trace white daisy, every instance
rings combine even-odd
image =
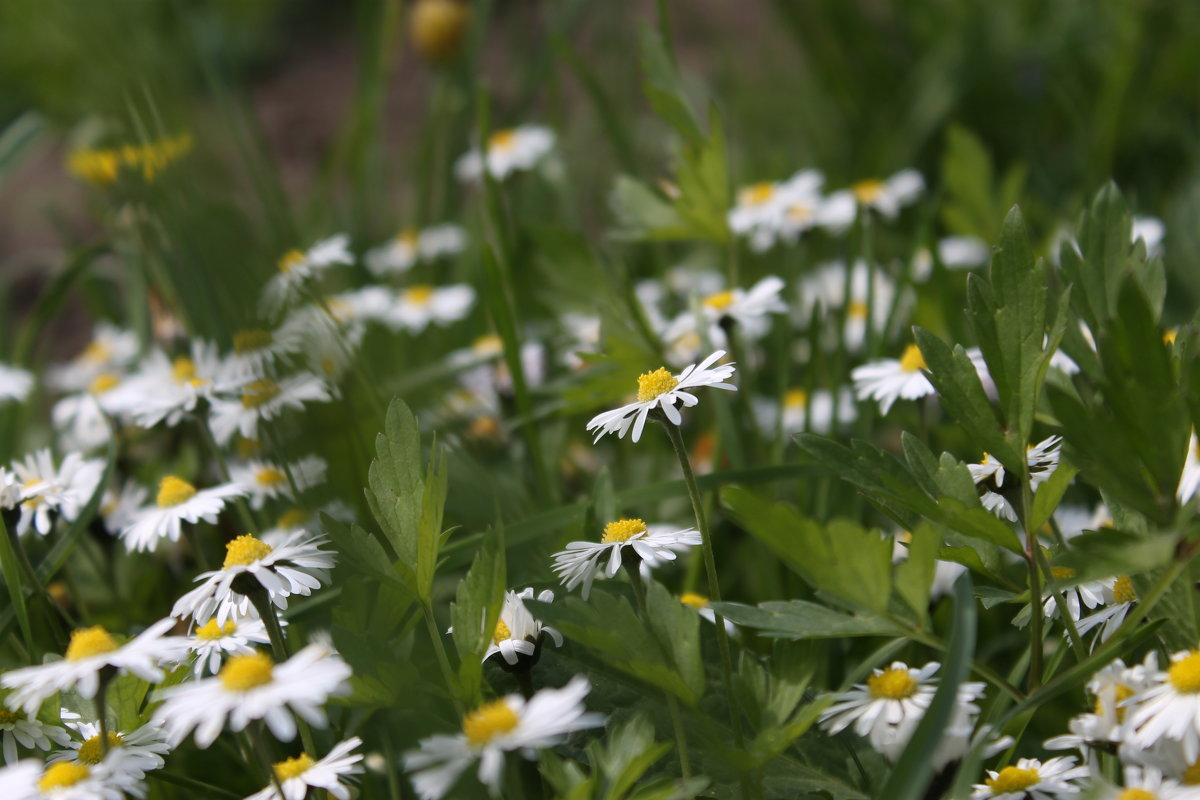
[[[328,571],[334,566],[334,553],[320,549],[327,540],[324,536],[312,534],[300,528],[288,534],[275,547],[249,534],[244,534],[227,543],[227,554],[221,569],[203,573],[194,580],[202,584],[179,599],[172,610],[172,617],[189,618],[202,625],[215,616],[218,626],[234,616],[249,616],[251,601],[233,585],[240,576],[247,575],[265,588],[274,605],[281,609],[287,609],[287,598],[293,595],[307,596],[329,580]]]
[[[66,762],[101,768],[110,773],[125,773],[138,780],[144,778],[145,772],[163,768],[164,762],[163,756],[172,749],[166,742],[159,727],[153,723],[141,726],[130,731],[107,731],[108,755],[104,754],[101,742],[101,731],[98,723],[81,721],[67,724],[79,735],[79,740],[68,740],[69,749],[59,751],[50,758],[51,763]]]
[[[141,782],[125,773],[107,771],[102,764],[94,767],[68,762],[58,762],[45,767],[37,760],[24,760],[8,767],[0,768],[0,796],[7,800],[121,800],[128,795],[139,798],[145,796],[145,789]]]
[[[409,228],[401,232],[388,242],[367,252],[365,262],[369,270],[377,276],[406,272],[418,263],[434,261],[442,257],[459,253],[466,248],[466,231],[460,226],[449,222],[419,230]]]
[[[1065,586],[1054,590],[1047,588],[1047,593],[1042,605],[1043,616],[1049,619],[1055,618],[1060,610],[1060,599],[1065,600],[1067,611],[1073,621],[1078,623],[1085,609],[1089,610],[1099,608],[1104,602],[1105,580],[1092,580]],[[1073,581],[1076,575],[1075,570],[1065,567],[1051,567],[1051,577],[1053,581]],[[1030,608],[1027,604],[1014,619],[1014,624],[1022,627],[1028,623],[1030,615]]]
[[[66,395],[56,402],[51,410],[51,418],[61,448],[69,450],[91,451],[104,445],[114,437],[114,430],[110,419],[121,416],[124,410],[121,404],[121,378],[114,373],[101,373],[85,391]]]
[[[461,284],[439,287],[422,285],[412,286],[399,292],[384,321],[394,329],[420,333],[431,324],[442,326],[466,318],[475,301],[475,291],[470,285]]]
[[[262,719],[277,739],[290,742],[296,734],[296,723],[291,711],[314,727],[326,727],[326,717],[322,707],[330,696],[346,693],[352,671],[345,661],[324,641],[307,645],[284,663],[276,664],[264,653],[234,656],[228,659],[217,676],[162,690],[158,695],[164,700],[152,719],[162,725],[168,741],[176,745],[194,730],[196,745],[206,749],[223,730],[227,720],[231,731],[241,731],[252,721]]]
[[[455,167],[455,173],[459,180],[465,182],[475,182],[481,178],[485,167],[494,179],[503,180],[512,172],[520,170],[531,170],[553,149],[556,135],[549,128],[533,125],[522,125],[514,128],[493,131],[488,138],[485,155],[475,148],[457,160]]]
[[[981,490],[981,502],[985,508],[997,516],[1012,522],[1017,522],[1016,511],[1005,497],[997,491],[1003,487],[1005,472],[1003,465],[986,451],[979,463],[966,465],[974,481]],[[1061,436],[1054,435],[1028,447],[1026,456],[1030,475],[1030,489],[1035,492],[1037,487],[1049,478],[1057,468],[1061,454]]]
[[[586,712],[583,701],[590,689],[587,679],[576,675],[563,689],[542,689],[527,701],[518,695],[510,695],[477,708],[463,717],[462,734],[434,736],[421,741],[419,749],[404,754],[404,763],[422,800],[439,800],[448,794],[459,777],[474,761],[479,760],[478,779],[495,795],[499,794],[506,752],[519,751],[528,758],[536,757],[536,750],[556,745],[571,732],[603,726],[603,715]]]
[[[956,270],[973,269],[987,264],[992,252],[986,241],[974,236],[951,236],[940,239],[935,246],[939,262],[948,269]],[[917,250],[912,261],[912,273],[914,281],[923,282],[929,278],[933,267],[933,256],[929,249],[924,247]]]
[[[1099,627],[1098,641],[1104,642],[1118,629],[1139,598],[1132,581],[1128,574],[1109,578],[1101,582],[1103,587],[1101,609],[1088,616],[1078,620],[1077,629],[1081,636]]]
[[[51,750],[52,742],[62,746],[68,744],[71,736],[60,726],[45,724],[29,713],[0,708],[0,735],[5,763],[10,764],[18,760],[17,744],[29,749]]]
[[[539,650],[543,634],[550,636],[557,648],[562,646],[563,638],[556,629],[544,625],[534,617],[524,605],[524,600],[533,599],[548,603],[554,601],[554,591],[544,590],[535,596],[533,588],[527,588],[518,593],[510,590],[506,592],[503,605],[489,646],[483,657],[484,662],[498,653],[507,665],[517,665],[520,656],[534,657]]]
[[[852,223],[858,207],[873,209],[886,219],[895,219],[901,208],[911,204],[921,195],[925,186],[923,176],[912,168],[895,174],[885,180],[875,179],[862,180],[845,189],[834,193],[828,197],[824,218],[826,226],[836,230],[843,230]]]
[[[319,276],[333,266],[353,264],[354,258],[349,249],[349,235],[339,234],[317,242],[306,251],[294,249],[282,255],[277,262],[278,272],[267,282],[263,292],[264,308],[272,314],[292,299],[306,282]]]
[[[1064,795],[1075,795],[1081,791],[1078,782],[1089,776],[1089,769],[1085,766],[1077,766],[1074,757],[1053,757],[1045,762],[1036,759],[1022,758],[1014,765],[1007,766],[998,771],[988,770],[984,784],[974,785],[971,800],[1057,800]]]
[[[170,428],[178,425],[187,414],[195,410],[199,400],[210,397],[215,387],[232,379],[232,366],[220,357],[215,344],[197,339],[191,343],[189,354],[172,358],[160,350],[153,351],[142,361],[138,369],[115,390],[117,407],[138,426],[148,429],[164,421]]]
[[[0,467],[0,509],[9,510],[16,507],[25,492],[25,488],[15,473],[3,467]]]
[[[193,664],[193,675],[198,679],[206,675],[219,673],[223,659],[228,656],[253,654],[257,649],[255,645],[270,644],[269,635],[262,620],[254,616],[227,619],[222,626],[214,617],[203,625],[193,628],[188,637],[188,647],[195,657]]]
[[[620,408],[604,412],[592,418],[587,425],[587,431],[597,431],[595,442],[608,433],[617,433],[620,439],[633,427],[632,441],[636,443],[640,439],[647,417],[655,408],[659,408],[672,424],[681,425],[682,418],[676,402],[685,407],[693,407],[699,402],[695,395],[686,390],[707,386],[735,392],[737,387],[725,382],[733,375],[735,368],[732,363],[712,367],[726,353],[722,350],[718,350],[698,364],[686,367],[679,375],[672,376],[665,367],[639,375],[637,400]]]
[[[727,214],[727,225],[735,235],[749,238],[751,249],[759,253],[767,250],[780,238],[794,239],[803,231],[815,224],[816,213],[822,206],[823,200],[820,190],[825,178],[818,170],[808,169],[799,172],[785,182],[762,182],[743,187],[738,191],[736,205]]]
[[[32,389],[34,381],[33,375],[29,371],[16,367],[0,363],[0,402],[11,400],[22,402],[27,398]]]
[[[257,460],[233,464],[230,468],[231,482],[240,487],[249,498],[250,506],[256,510],[261,509],[267,500],[281,498],[294,499],[292,483],[301,493],[324,482],[327,465],[324,460],[316,456],[308,456],[296,462],[286,464]]]
[[[191,484],[173,475],[168,475],[161,478],[154,505],[142,508],[134,513],[120,534],[129,552],[153,552],[164,538],[174,543],[179,540],[184,522],[192,524],[202,520],[210,524],[214,524],[229,499],[246,494],[244,487],[235,481],[199,490]]]
[[[725,320],[736,322],[739,330],[747,339],[754,340],[761,338],[770,328],[769,314],[787,313],[788,307],[779,297],[786,284],[778,276],[769,276],[761,280],[748,290],[737,288],[717,292],[709,295],[699,304],[699,315],[687,310],[674,320],[661,335],[668,342],[674,341],[689,332],[705,333],[711,341],[725,341],[721,324]]]
[[[1135,242],[1140,239],[1145,243],[1148,256],[1153,257],[1162,255],[1163,249],[1162,245],[1166,232],[1164,223],[1158,218],[1147,216],[1134,216],[1132,220],[1131,239]]]
[[[1105,792],[1099,795],[1100,800],[1200,800],[1200,786],[1186,785],[1163,775],[1161,771],[1152,767],[1124,766],[1124,781],[1122,787],[1111,787]]]
[[[782,408],[776,399],[761,397],[754,399],[753,408],[760,431],[773,436],[778,422],[784,433],[794,433],[808,430],[824,434],[832,429],[835,406],[835,393],[824,389],[817,389],[810,395],[805,389],[796,387],[788,390],[782,400]],[[836,393],[836,407],[839,424],[845,424],[856,420],[857,409],[853,395],[847,387],[840,387]],[[811,413],[811,428],[808,419]]]
[[[866,261],[858,259],[850,269],[848,284],[845,263],[838,261],[827,263],[801,281],[799,312],[802,324],[808,324],[814,306],[819,306],[827,312],[845,307],[845,320],[843,334],[846,346],[853,351],[860,350],[865,341],[868,328],[878,332],[883,331],[896,305],[896,316],[898,320],[911,301],[911,293],[898,294],[895,283],[881,265],[876,267],[872,281],[870,268]],[[871,297],[871,284],[874,283],[874,298]]]
[[[1087,685],[1088,692],[1094,699],[1093,711],[1073,717],[1069,724],[1070,734],[1053,737],[1045,742],[1045,748],[1053,750],[1078,749],[1083,753],[1106,743],[1121,741],[1128,708],[1127,702],[1152,684],[1154,675],[1158,672],[1156,652],[1150,651],[1141,663],[1128,668],[1122,659],[1116,659],[1094,675]]]
[[[244,800],[305,800],[309,795],[309,788],[323,789],[338,800],[348,800],[352,796],[350,787],[342,782],[342,778],[362,773],[363,754],[351,752],[362,744],[361,738],[353,737],[335,745],[324,758],[315,761],[306,753],[275,764],[273,769],[283,794],[273,784],[250,796]]]
[[[613,578],[621,566],[625,548],[630,548],[648,567],[655,567],[666,561],[674,561],[680,549],[702,544],[700,532],[691,528],[680,530],[667,526],[655,526],[651,529],[640,519],[622,519],[607,524],[600,542],[578,541],[569,543],[564,550],[555,554],[553,567],[568,592],[582,583],[582,597],[586,600],[595,577],[602,571],[607,578]],[[600,562],[607,556],[608,564],[602,567]]]
[[[233,334],[233,352],[227,357],[226,366],[228,373],[225,380],[217,388],[224,389],[226,383],[231,383],[239,379],[248,380],[265,375],[280,360],[290,355],[302,352],[305,344],[305,330],[309,320],[298,311],[288,316],[281,325],[273,330],[262,328],[241,329]]]
[[[6,672],[0,676],[0,684],[15,691],[4,701],[12,708],[20,708],[29,714],[35,713],[43,700],[57,692],[73,689],[86,699],[93,699],[98,689],[100,671],[110,668],[121,674],[131,673],[149,682],[159,682],[165,676],[159,665],[176,663],[186,651],[186,641],[181,637],[163,635],[175,625],[175,621],[169,618],[160,620],[129,641],[121,645],[101,625],[73,631],[64,659]]]
[[[330,389],[322,379],[310,373],[298,373],[276,381],[270,378],[258,378],[240,385],[240,396],[236,399],[223,397],[212,401],[209,422],[212,433],[217,442],[223,445],[228,443],[236,432],[246,438],[256,439],[260,419],[269,420],[281,415],[286,409],[303,410],[305,403],[328,402],[332,400]]]
[[[1178,501],[1182,504],[1190,501],[1200,486],[1200,440],[1193,429],[1189,440],[1187,453],[1176,494]]]
[[[61,392],[77,392],[86,390],[101,374],[110,373],[118,376],[123,375],[136,358],[140,347],[137,334],[122,330],[108,323],[101,322],[94,327],[92,340],[76,358],[67,364],[52,368],[47,375],[47,383],[55,390]]]
[[[1175,740],[1181,744],[1184,758],[1189,764],[1200,757],[1200,650],[1175,652],[1167,670],[1153,673],[1151,685],[1127,701],[1125,741],[1134,748],[1151,749],[1161,739]]]
[[[118,491],[110,488],[103,495],[99,511],[107,531],[117,537],[133,518],[134,514],[143,507],[149,494],[149,490],[134,481],[126,481]]]
[[[923,372],[927,365],[919,348],[914,344],[908,344],[899,359],[877,359],[856,367],[851,373],[855,394],[859,400],[873,400],[879,403],[881,414],[886,415],[897,399],[913,400],[936,393],[934,387]]]
[[[94,493],[104,472],[105,463],[98,459],[85,459],[80,453],[74,452],[68,454],[57,468],[49,449],[42,449],[26,456],[22,461],[13,462],[13,470],[23,486],[21,512],[17,525],[17,534],[25,534],[31,527],[44,536],[50,532],[53,522],[50,512],[55,512],[67,522],[73,522]]]

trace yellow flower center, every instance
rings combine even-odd
[[[1168,670],[1169,681],[1180,694],[1191,694],[1200,693],[1200,651],[1192,651],[1189,655],[1173,663]]]
[[[308,520],[310,516],[308,512],[302,509],[292,509],[281,514],[276,523],[276,526],[282,529],[288,530],[299,527],[304,524]]]
[[[241,401],[244,408],[258,408],[277,397],[281,391],[279,384],[269,378],[263,378],[249,383],[244,387]]]
[[[265,557],[272,551],[272,547],[258,539],[252,534],[242,534],[226,544],[227,554],[223,563],[223,570],[236,565],[246,566]]]
[[[647,527],[642,519],[623,519],[606,524],[601,542],[606,544],[613,543],[623,543],[647,531]]]
[[[408,228],[396,235],[395,240],[400,244],[410,247],[415,247],[418,243],[418,232],[414,229]]]
[[[1113,595],[1115,603],[1132,603],[1137,601],[1138,597],[1130,576],[1123,575],[1118,577],[1113,586]]]
[[[504,129],[493,132],[490,136],[488,142],[488,150],[508,151],[515,146],[517,138],[515,129]]]
[[[83,742],[77,752],[77,759],[85,764],[92,765],[99,764],[103,758],[100,735],[96,735]],[[108,746],[109,750],[122,746],[123,740],[119,734],[114,732],[107,732]]]
[[[116,374],[108,372],[104,372],[95,377],[89,386],[89,392],[93,394],[101,394],[116,387],[120,383],[120,379]]]
[[[1126,790],[1119,795],[1117,800],[1156,800],[1156,795],[1152,792],[1139,788],[1133,788]]]
[[[808,220],[812,217],[814,210],[812,207],[802,204],[794,204],[787,209],[787,214],[790,219],[796,222],[804,222]]]
[[[1177,329],[1170,329],[1163,333],[1162,340],[1164,344],[1172,344],[1176,342],[1178,331]]]
[[[1036,769],[1024,769],[1013,766],[1007,766],[1000,771],[995,778],[989,778],[985,782],[989,789],[996,795],[1020,792],[1034,786],[1040,782],[1040,775]]]
[[[919,685],[918,681],[913,677],[907,669],[897,668],[889,668],[881,673],[870,676],[867,680],[867,688],[872,697],[876,699],[882,699],[899,700],[909,698],[915,694]]]
[[[233,343],[235,353],[242,354],[265,348],[273,341],[273,336],[269,331],[258,329],[241,330],[234,334]]]
[[[181,356],[174,359],[172,366],[172,377],[175,382],[180,385],[189,383],[194,386],[200,385],[204,382],[197,377],[197,369],[193,360],[185,356]]]
[[[656,371],[641,374],[638,378],[638,388],[637,401],[642,402],[647,402],[675,388],[679,382],[665,367],[659,367]]]
[[[868,179],[857,182],[850,187],[858,202],[865,205],[873,203],[878,201],[882,195],[886,184],[882,180],[874,179]]]
[[[15,723],[26,719],[25,715],[0,707],[0,726],[5,725],[11,725]]]
[[[65,658],[70,661],[77,661],[117,650],[119,645],[107,631],[101,626],[95,626],[87,628],[79,629],[72,632]]]
[[[272,681],[274,663],[270,657],[263,653],[256,653],[252,654],[233,656],[225,664],[219,672],[219,677],[223,686],[230,691],[241,692],[265,685]]]
[[[504,700],[497,700],[486,704],[468,713],[463,720],[462,729],[469,743],[475,747],[481,747],[496,736],[513,730],[519,724],[519,718]]]
[[[88,344],[79,357],[81,361],[93,364],[102,364],[108,362],[112,356],[111,348],[105,343],[99,340],[95,340]]]
[[[89,767],[83,765],[64,761],[51,765],[46,769],[38,783],[38,788],[42,793],[47,793],[54,789],[70,787],[86,779],[90,773]]]
[[[1076,570],[1068,567],[1051,567],[1051,576],[1056,580],[1068,580],[1073,578],[1077,575]]]
[[[807,392],[803,389],[792,389],[787,392],[784,397],[784,407],[795,410],[802,410],[806,408],[808,397]]]
[[[197,638],[209,641],[218,640],[226,636],[232,635],[236,631],[237,625],[232,619],[225,622],[224,626],[219,626],[215,618],[214,618],[209,620],[206,624],[196,630],[195,634]]]
[[[719,312],[727,310],[733,302],[735,293],[731,290],[726,290],[711,295],[704,300],[703,304],[707,307]]]
[[[493,643],[497,645],[501,642],[512,638],[511,630],[505,622],[502,619],[497,621],[492,639]]]
[[[868,307],[866,303],[862,301],[853,301],[848,305],[847,312],[847,319],[861,321],[867,319]]]
[[[1200,785],[1200,758],[1188,766],[1183,773],[1182,778],[1182,782],[1186,785]]]
[[[405,297],[407,301],[417,305],[423,306],[428,304],[433,296],[434,290],[431,286],[424,285],[409,287],[405,293]]]
[[[697,609],[701,609],[707,607],[709,603],[709,598],[692,592],[684,592],[679,598],[681,603],[690,607]]]
[[[279,470],[272,467],[264,467],[256,472],[255,479],[258,484],[265,487],[276,487],[286,483],[286,475]]]
[[[484,356],[500,355],[503,351],[503,342],[500,336],[493,334],[486,334],[476,339],[471,347],[477,355]]]
[[[156,501],[158,507],[163,508],[175,506],[185,502],[195,496],[197,490],[190,484],[175,476],[168,475],[161,479]]]
[[[260,454],[263,450],[261,443],[256,439],[243,437],[239,437],[236,442],[235,449],[239,457],[243,459],[250,459]]]
[[[918,346],[914,344],[908,344],[900,359],[900,367],[903,372],[916,372],[922,369],[927,369],[927,364]]]
[[[1120,703],[1126,700],[1134,695],[1134,691],[1130,688],[1124,685],[1117,685],[1114,692],[1115,715],[1119,723],[1124,721],[1125,708],[1120,706]],[[1101,700],[1098,696],[1095,704],[1094,713],[1098,716],[1104,715],[1104,707]]]
[[[739,193],[739,203],[745,206],[759,206],[765,203],[771,199],[775,193],[775,187],[773,183],[769,182],[760,182],[742,188]]]
[[[306,753],[301,753],[299,756],[276,763],[273,768],[277,779],[281,782],[298,777],[312,767],[314,763],[313,759]]]
[[[291,272],[295,267],[303,263],[305,259],[304,253],[296,249],[292,249],[279,258],[277,264],[279,271],[286,274]]]

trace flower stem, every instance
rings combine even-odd
[[[102,758],[108,754],[109,748],[108,729],[106,715],[106,696],[109,684],[113,676],[111,669],[106,666],[100,670],[95,702],[96,712],[99,729],[99,739]]]
[[[450,664],[431,606],[423,601],[422,606],[428,632],[434,648],[437,659],[456,711],[461,717],[465,712],[459,694],[458,683]]]
[[[285,798],[281,783],[268,754],[268,748],[261,731],[262,723],[249,725],[248,730],[251,741],[251,749],[257,757],[261,767],[266,774],[271,785],[273,785],[279,798]]]
[[[673,723],[681,774],[684,779],[690,779],[691,775],[690,761],[685,730],[677,701],[673,695],[666,693],[668,707]]]
[[[1029,585],[1031,606],[1030,623],[1030,664],[1027,684],[1030,692],[1037,689],[1042,682],[1043,664],[1043,618],[1041,584],[1041,572],[1037,557],[1039,544],[1035,533],[1030,526],[1030,513],[1032,509],[1032,493],[1030,489],[1028,476],[1024,473],[1021,477],[1022,483],[1022,522],[1025,532],[1025,557],[1029,572]]]

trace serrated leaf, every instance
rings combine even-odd
[[[454,642],[459,656],[459,681],[463,699],[473,704],[478,702],[482,677],[481,661],[493,634],[500,613],[506,587],[506,568],[502,530],[495,530],[485,537],[465,577],[459,584],[451,610]]]
[[[898,627],[882,617],[866,614],[846,614],[815,603],[800,600],[764,602],[756,607],[734,602],[712,603],[713,609],[733,623],[759,631],[762,635],[792,639],[817,639],[868,636],[890,636],[899,634]]]

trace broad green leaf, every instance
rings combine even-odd
[[[643,89],[655,113],[671,125],[688,143],[699,144],[704,137],[697,118],[684,94],[678,71],[659,32],[646,24],[639,27],[639,38],[643,79]]]
[[[648,580],[646,587],[647,616],[651,628],[658,637],[659,641],[668,652],[671,661],[690,690],[698,697],[703,695],[705,687],[704,667],[700,649],[700,616],[673,596],[658,581]]]
[[[1030,522],[1031,529],[1038,532],[1050,520],[1061,501],[1063,495],[1079,470],[1068,463],[1061,462],[1051,477],[1040,485],[1035,492],[1033,500],[1033,510]]]
[[[466,576],[459,584],[451,610],[454,642],[459,656],[459,681],[463,700],[473,704],[479,701],[482,676],[481,660],[493,635],[506,589],[506,566],[502,530],[496,529],[486,536]]]
[[[713,608],[731,622],[758,631],[764,635],[792,639],[817,639],[868,636],[893,636],[899,633],[897,626],[882,617],[869,614],[846,614],[816,603],[800,600],[764,602],[756,607],[734,602],[712,603]]]
[[[1174,558],[1177,542],[1176,536],[1169,534],[1155,534],[1147,537],[1107,527],[1096,531],[1088,531],[1072,539],[1067,550],[1056,558],[1056,563],[1076,570],[1078,581],[1149,572],[1165,566]]]
[[[329,536],[338,552],[340,568],[350,567],[362,573],[384,581],[395,583],[414,591],[413,573],[410,566],[401,561],[393,562],[376,537],[354,524],[347,524],[322,513],[320,517],[323,529]]]
[[[897,593],[916,614],[923,623],[927,619],[931,590],[935,573],[936,559],[941,542],[939,532],[930,525],[922,524],[911,531],[911,538],[907,549],[909,557],[896,567],[894,580]]]

